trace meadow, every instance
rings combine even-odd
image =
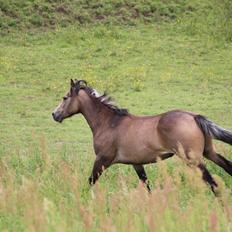
[[[200,173],[196,170],[192,170],[176,157],[163,162],[145,166],[152,188],[152,194],[148,194],[146,190],[140,183],[132,167],[127,165],[115,165],[106,170],[94,187],[90,188],[87,181],[90,174],[95,156],[92,145],[92,134],[82,115],[75,116],[59,124],[53,121],[51,114],[69,88],[70,78],[84,79],[93,87],[102,93],[106,90],[115,100],[119,106],[129,109],[130,113],[138,115],[154,115],[173,109],[184,109],[204,115],[225,128],[232,130],[231,114],[232,84],[232,47],[229,30],[219,39],[220,30],[211,34],[212,27],[205,24],[193,23],[192,19],[183,23],[183,19],[147,23],[139,22],[134,25],[101,23],[93,25],[76,25],[58,26],[50,30],[39,29],[29,30],[14,28],[12,33],[0,37],[0,222],[0,231],[149,231],[232,231],[232,177],[211,162],[206,161],[207,166],[219,184],[216,198],[207,186],[202,182]],[[232,161],[232,146],[216,142],[217,151]]]

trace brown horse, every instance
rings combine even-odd
[[[154,116],[145,116],[141,117],[132,115],[125,109],[121,109],[110,102],[110,98],[105,94],[100,96],[97,91],[87,86],[87,82],[82,80],[76,81],[71,80],[71,84],[70,91],[64,96],[62,101],[52,114],[55,121],[61,122],[66,118],[78,113],[83,114],[92,131],[93,135],[94,149],[96,154],[96,158],[89,181],[91,185],[95,183],[104,170],[114,163],[132,164],[140,180],[147,185],[148,190],[150,190],[143,164],[155,163],[158,159],[164,160],[176,154],[185,160],[189,164],[193,165],[201,170],[203,180],[210,185],[213,191],[217,184],[206,168],[203,161],[203,156],[212,161],[221,167],[232,176],[232,162],[226,159],[216,152],[212,143],[212,139],[217,139],[232,145],[232,132],[224,129],[218,126],[204,117],[193,113],[179,110],[175,110]]]

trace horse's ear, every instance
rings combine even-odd
[[[76,86],[75,85],[75,84],[72,78],[70,81],[71,88],[72,87]]]
[[[79,80],[78,83],[79,86],[82,87],[86,87],[87,86],[87,82],[84,80]]]

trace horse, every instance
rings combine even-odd
[[[232,145],[232,132],[221,127],[208,119],[204,116],[191,112],[180,110],[173,110],[158,115],[150,116],[136,116],[129,113],[127,109],[120,108],[115,104],[111,102],[111,98],[106,94],[101,95],[94,89],[87,85],[86,80],[71,80],[70,89],[56,109],[52,113],[53,119],[60,123],[65,119],[79,113],[83,115],[92,131],[94,149],[96,156],[91,175],[88,180],[90,185],[94,185],[105,169],[116,163],[127,164],[132,165],[139,178],[150,193],[150,188],[146,173],[143,165],[152,163],[169,158],[176,155],[185,160],[189,166],[193,166],[200,170],[202,174],[202,178],[215,194],[216,182],[204,164],[204,157],[212,161],[225,170],[228,174],[232,175],[232,162],[217,153],[213,145],[213,138]]]

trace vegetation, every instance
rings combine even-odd
[[[205,34],[216,38],[220,40],[232,41],[232,34],[231,30],[232,24],[232,2],[229,0],[172,0],[168,1],[164,0],[146,0],[142,1],[138,0],[100,0],[57,0],[53,1],[49,0],[34,0],[28,1],[4,0],[0,0],[0,26],[1,34],[6,34],[12,31],[30,29],[30,30],[38,28],[42,29],[57,28],[57,26],[64,27],[71,25],[84,25],[99,24],[136,25],[142,22],[144,23],[165,22],[175,21],[180,23],[181,27],[189,33],[194,34]]]
[[[116,165],[109,168],[102,176],[96,186],[90,188],[87,182],[94,158],[91,133],[84,119],[79,115],[58,124],[52,120],[51,113],[68,89],[70,78],[81,78],[101,92],[108,90],[121,107],[128,108],[132,114],[148,115],[156,114],[176,108],[202,113],[225,128],[232,129],[231,116],[232,85],[231,76],[232,59],[231,30],[230,0],[220,0],[214,5],[207,1],[164,1],[139,1],[133,1],[135,5],[146,7],[150,4],[159,4],[168,9],[173,3],[174,16],[160,14],[156,17],[144,15],[135,19],[131,17],[121,20],[124,14],[118,15],[117,1],[100,1],[105,12],[106,7],[112,7],[111,15],[95,22],[93,11],[100,9],[93,7],[94,1],[88,1],[91,7],[84,8],[85,1],[61,1],[0,1],[1,15],[1,33],[5,35],[0,37],[0,227],[1,231],[176,231],[232,231],[232,177],[214,164],[207,162],[207,166],[219,183],[218,197],[214,197],[209,188],[203,183],[197,170],[192,170],[176,157],[146,167],[153,191],[150,196],[141,185],[133,169],[126,165]],[[40,7],[47,5],[49,17],[42,16],[42,24],[34,24],[29,20],[37,11],[36,4]],[[75,24],[74,15],[82,6],[89,14],[90,20],[84,21],[81,26]],[[232,146],[216,142],[217,150],[232,161]],[[60,13],[54,10],[62,4],[73,13]],[[46,21],[50,16],[56,26],[51,30],[51,24]],[[16,17],[8,11],[17,12]],[[122,6],[126,6],[126,1],[121,1]],[[12,19],[18,23],[9,24]],[[222,12],[217,15],[212,12]]]
[[[119,0],[114,1],[100,0],[102,1],[93,0],[89,1],[85,0],[71,1],[67,0],[61,1],[51,1],[47,0],[27,1],[4,0],[0,2],[3,17],[2,19],[1,26],[6,28],[13,27],[31,27],[38,26],[43,27],[59,25],[64,26],[75,23],[79,24],[98,23],[96,22],[107,23],[126,23],[134,24],[138,20],[147,21],[167,20],[176,18],[178,14],[192,9],[188,1],[173,0],[168,2],[158,0],[158,1],[149,0],[143,1],[136,0],[132,1],[126,0],[125,1]]]

